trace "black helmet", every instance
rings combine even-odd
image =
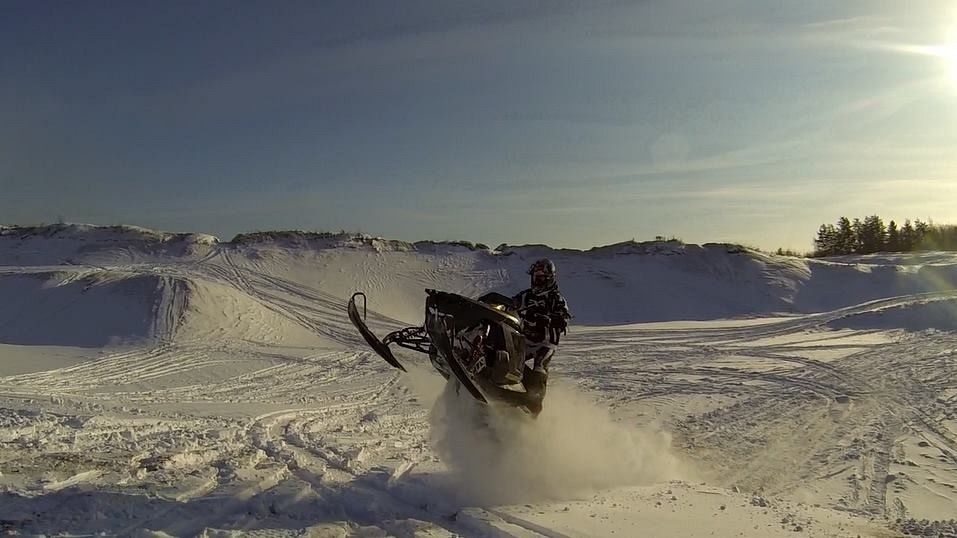
[[[555,285],[557,272],[553,262],[546,258],[542,258],[534,262],[529,268],[527,272],[531,277],[531,289],[540,290],[549,288]]]

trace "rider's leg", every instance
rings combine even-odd
[[[538,415],[541,410],[546,391],[548,374],[548,367],[553,355],[555,351],[555,347],[549,343],[544,343],[530,346],[527,357],[533,361],[533,365],[532,369],[526,368],[523,382],[530,401],[529,409],[534,415]]]

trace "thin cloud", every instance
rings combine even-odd
[[[808,38],[825,38],[834,40],[859,38],[863,35],[894,35],[903,32],[902,28],[895,26],[893,17],[870,15],[831,19],[813,22],[802,25],[803,35]]]

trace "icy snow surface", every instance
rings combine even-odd
[[[944,534],[957,510],[957,258],[948,253],[802,260],[772,256],[727,245],[623,244],[580,252],[536,246],[487,248],[459,244],[407,243],[350,235],[267,234],[229,243],[199,234],[165,234],[140,228],[63,225],[43,228],[0,228],[0,530],[15,534],[181,536],[470,536],[493,537],[674,536],[894,536],[902,530]],[[554,260],[575,318],[555,361],[544,412],[537,421],[499,409],[488,415],[450,391],[421,355],[399,352],[410,373],[396,372],[364,346],[345,315],[345,301],[357,289],[369,294],[370,324],[378,333],[421,322],[425,287],[474,296],[490,290],[513,294],[525,284],[527,264],[545,254]]]

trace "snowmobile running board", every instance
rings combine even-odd
[[[404,367],[395,357],[387,345],[382,342],[367,326],[365,322],[367,312],[366,295],[362,292],[356,292],[351,297],[348,304],[348,316],[369,346],[388,363],[392,366],[406,372]],[[362,296],[363,304],[363,312],[361,317],[356,304],[356,298]]]

